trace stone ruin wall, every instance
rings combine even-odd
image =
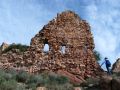
[[[58,71],[59,70],[64,70],[75,75],[85,77],[97,75],[94,73],[98,73],[95,71],[98,71],[98,65],[96,62],[93,52],[94,47],[94,43],[92,35],[90,31],[90,27],[88,23],[84,20],[80,19],[80,17],[76,14],[70,11],[68,11],[57,15],[57,17],[51,21],[46,25],[43,28],[38,34],[36,34],[34,38],[32,38],[31,42],[31,46],[30,50],[35,54],[31,54],[33,55],[33,61],[39,60],[37,61],[40,62],[41,62],[39,66],[41,69],[46,70]],[[48,44],[49,46],[49,50],[46,55],[43,50],[45,44]],[[65,49],[65,53],[63,53],[62,54],[61,49],[64,45]]]
[[[1,61],[0,65],[1,67],[4,62],[5,67],[10,68],[10,67],[18,69],[24,69],[29,72],[33,73],[45,71],[45,70],[57,72],[60,70],[65,71],[73,75],[78,78],[82,77],[83,78],[88,77],[95,76],[99,73],[100,69],[100,68],[95,59],[93,51],[94,47],[94,43],[93,38],[91,33],[89,24],[84,20],[81,19],[78,15],[71,11],[67,11],[57,15],[57,17],[44,26],[42,30],[31,39],[31,44],[29,50],[21,54],[19,51],[14,51],[14,53],[10,52],[6,54],[4,54],[0,57]],[[43,51],[44,45],[47,44],[49,45],[49,50],[47,53]],[[65,47],[65,53],[62,53],[61,48],[64,47]]]

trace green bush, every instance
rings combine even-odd
[[[43,77],[40,75],[31,75],[28,80],[27,83],[43,83],[44,81]]]
[[[85,86],[83,85],[89,86],[90,84],[93,85],[98,85],[100,80],[100,78],[93,78],[89,77],[91,78],[87,78],[85,83],[84,81],[81,85],[82,85]]]
[[[0,77],[5,79],[6,80],[10,80],[12,78],[12,74],[8,73],[7,74],[4,70],[0,70]]]
[[[37,84],[35,83],[31,83],[27,84],[27,89],[29,89],[36,90],[37,86]]]
[[[14,79],[15,81],[16,77],[16,76],[18,72],[17,71],[13,69],[8,69],[10,70],[6,70],[6,74],[7,73],[12,75],[11,79]]]
[[[101,55],[98,51],[94,50],[94,55],[97,61],[100,61],[101,59]]]
[[[69,82],[68,78],[64,76],[59,76],[57,79],[58,84],[65,84]]]
[[[27,72],[23,71],[19,71],[16,76],[16,80],[19,82],[21,82],[26,83],[29,78],[29,74]]]
[[[31,90],[36,89],[37,86],[44,86],[45,84],[45,80],[47,79],[42,79],[44,78],[40,75],[31,75],[26,83],[28,87],[28,88],[32,88],[33,89]]]
[[[48,88],[48,90],[74,90],[72,89],[73,87],[71,83],[70,85],[68,78],[67,78],[63,76],[58,75],[54,73],[44,73],[37,75],[29,75],[27,72],[23,71],[15,72],[17,71],[10,69],[12,70],[5,70],[7,71],[1,70],[0,71],[0,90],[26,90],[30,89],[32,90],[36,90],[36,88],[40,86],[44,86]]]
[[[17,82],[14,80],[11,80],[7,81],[3,81],[0,85],[0,90],[16,90],[17,86]]]
[[[17,86],[16,90],[27,90],[26,87],[27,86],[23,83],[18,83]]]
[[[6,80],[11,80],[13,76],[11,75],[13,74],[7,73],[3,76]]]
[[[46,85],[47,90],[74,90],[73,87],[73,85],[68,83],[61,85],[57,84],[53,85]]]
[[[54,75],[49,75],[49,79],[51,84],[53,83],[54,84],[64,84],[69,82],[68,78],[67,77],[56,75],[58,76]]]
[[[4,77],[2,76],[0,76],[0,84],[5,81],[6,81]]]
[[[10,46],[3,51],[1,52],[4,53],[5,53],[12,50],[13,49],[19,49],[21,53],[22,52],[25,52],[29,47],[30,46],[19,44],[11,44]]]
[[[0,76],[4,76],[6,73],[4,70],[0,69]]]
[[[69,83],[69,81],[67,77],[61,76],[52,72],[53,73],[45,73],[47,72],[41,74],[42,78],[43,77],[45,85],[46,84],[62,84]]]

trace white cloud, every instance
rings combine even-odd
[[[27,1],[23,0],[20,1],[14,0],[14,2],[5,0],[2,0],[0,4],[0,32],[2,35],[0,38],[1,41],[0,42],[1,43],[5,41],[12,43],[14,42],[17,43],[29,44],[30,40],[43,26],[44,25],[51,19],[54,14],[55,13],[53,13],[47,9],[46,9],[44,5],[35,3],[33,0],[28,0],[30,1],[26,0]]]
[[[96,48],[102,55],[103,57],[107,56],[112,60],[112,64],[116,59],[116,58],[120,57],[120,49],[116,54],[116,49],[119,45],[120,41],[118,38],[120,38],[120,30],[119,32],[120,27],[119,22],[120,24],[119,16],[120,18],[120,13],[119,15],[120,10],[119,7],[120,9],[119,3],[120,5],[120,1],[118,0],[112,1],[114,0],[102,0],[97,3],[93,3],[87,6],[86,9],[86,13],[88,13],[87,19],[91,25],[92,30],[94,37]]]

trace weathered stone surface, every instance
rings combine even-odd
[[[120,72],[120,58],[118,58],[116,62],[113,64],[112,71],[113,72],[117,73]]]
[[[79,87],[75,87],[74,90],[83,90]]]
[[[15,49],[9,52],[5,53],[4,52],[1,56],[0,54],[0,60],[1,66],[0,67],[4,68],[5,69],[14,68],[15,69],[22,68],[23,64],[22,66],[23,58],[23,54],[20,53],[19,50]]]
[[[4,51],[9,45],[10,44],[6,44],[8,43],[3,42],[0,49],[2,50],[0,51]]]
[[[112,77],[110,76],[105,75],[107,76],[102,76],[100,80],[100,86],[101,90],[112,90]]]
[[[8,69],[10,67],[16,67],[16,69],[24,69],[29,72],[32,73],[36,73],[44,71],[44,70],[56,72],[60,70],[71,74],[68,74],[77,78],[76,80],[78,80],[82,78],[91,77],[95,77],[95,76],[100,74],[101,70],[96,60],[95,59],[93,51],[94,47],[94,43],[93,38],[91,33],[89,24],[84,20],[81,19],[78,15],[71,11],[66,11],[59,14],[58,14],[56,18],[55,18],[46,25],[44,26],[42,30],[31,39],[31,43],[30,47],[27,52],[21,53],[16,53],[10,52],[6,54],[2,54],[0,58],[1,62],[3,65],[7,65]],[[49,50],[50,51],[46,52],[43,51],[45,43],[49,45]],[[65,48],[64,49],[64,50],[61,49]]]
[[[46,25],[43,28],[38,34],[37,33],[33,39],[32,37],[30,49],[33,54],[32,55],[34,56],[32,60],[34,61],[38,60],[38,62],[41,62],[39,66],[41,67],[41,71],[44,70],[50,70],[54,71],[63,70],[68,72],[74,75],[76,75],[76,77],[80,77],[79,76],[84,78],[93,76],[97,76],[96,75],[100,69],[99,66],[96,61],[93,53],[94,45],[93,39],[92,35],[90,31],[90,27],[88,23],[84,20],[83,20],[76,14],[70,11],[67,11],[60,14],[58,14],[56,18],[51,21]],[[45,44],[48,44],[49,46],[49,50],[46,55],[43,51],[43,49]],[[65,53],[62,53],[61,49],[64,45],[65,51]]]
[[[113,78],[114,77],[108,76],[104,76],[100,79],[100,83],[99,84],[101,89],[99,90],[120,90],[120,77],[117,77],[117,76]]]
[[[61,74],[60,75],[68,77],[70,80],[71,81],[73,82],[71,83],[80,83],[85,82],[84,78],[80,77],[79,78],[75,76],[75,75],[70,73],[66,71],[60,70],[58,70],[57,74]]]

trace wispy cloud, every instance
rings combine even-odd
[[[0,34],[3,34],[0,36],[1,40],[0,38],[1,41],[0,42],[7,41],[8,43],[17,42],[15,43],[20,43],[29,44],[30,40],[43,26],[44,25],[52,18],[53,18],[54,14],[52,12],[45,8],[45,5],[41,4],[37,4],[39,3],[32,1],[34,0],[19,0],[21,1],[15,0],[1,0],[0,7]]]
[[[95,0],[93,1],[97,3],[92,3],[92,4],[87,6],[86,9],[86,13],[88,13],[87,19],[90,23],[93,31],[95,43],[96,45],[96,49],[101,53],[103,57],[108,56],[111,60],[112,58],[112,63],[114,62],[116,58],[120,57],[119,54],[120,56],[120,50],[118,50],[116,49],[120,49],[119,42],[120,44],[120,39],[119,41],[120,35],[119,37],[120,33],[120,27],[119,25],[120,21],[119,16],[120,18],[120,8],[119,4],[120,6],[120,1],[118,0],[99,0],[96,2]],[[117,51],[117,53],[115,52]]]

